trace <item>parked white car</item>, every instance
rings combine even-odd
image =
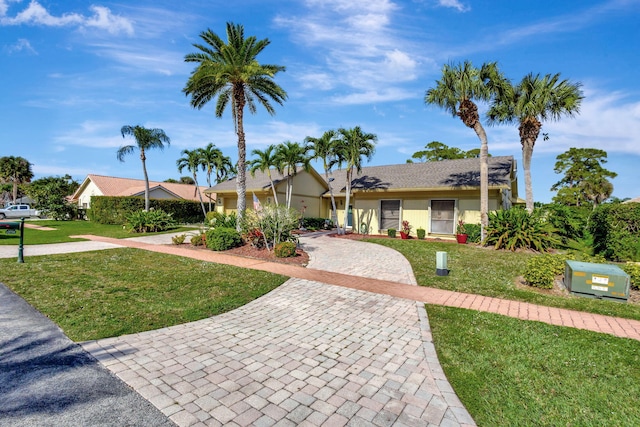
[[[24,204],[16,204],[0,210],[0,219],[14,218],[33,217],[40,217],[40,212],[35,209],[31,209],[30,205]]]

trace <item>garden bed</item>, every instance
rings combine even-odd
[[[305,266],[309,263],[309,257],[307,253],[300,248],[296,248],[296,256],[285,258],[280,258],[276,257],[273,251],[269,251],[263,248],[261,249],[255,247],[249,244],[244,245],[225,251],[217,252],[224,254],[238,256],[255,259],[259,259],[270,262],[275,262],[292,265]],[[183,243],[182,246],[191,249],[197,250],[212,251],[204,246],[194,246],[188,243]]]

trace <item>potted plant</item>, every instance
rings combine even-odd
[[[388,237],[395,238],[396,236],[396,229],[392,228],[389,228],[387,231],[387,233]]]
[[[418,228],[416,231],[418,239],[424,239],[426,235],[426,230],[422,228]]]
[[[403,220],[405,221],[402,221],[402,226],[400,232],[401,238],[404,239],[408,239],[411,229],[412,228],[407,220]]]
[[[465,225],[463,221],[464,220],[459,220],[456,229],[456,239],[458,243],[465,244],[467,241],[468,236],[466,232]]]

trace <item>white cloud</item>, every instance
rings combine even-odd
[[[88,17],[77,13],[65,13],[59,16],[52,15],[48,10],[35,0],[32,0],[26,8],[19,12],[13,17],[8,17],[7,14],[9,6],[7,1],[0,0],[0,25],[38,25],[54,27],[72,26],[76,26],[80,28],[95,28],[107,31],[112,34],[118,34],[123,33],[129,35],[134,34],[133,24],[129,19],[113,14],[109,8],[101,6],[91,6],[90,9],[94,14]]]
[[[37,55],[38,53],[32,46],[29,41],[29,40],[21,38],[15,43],[11,45],[5,47],[4,51],[5,49],[9,53],[26,52]]]
[[[472,9],[468,6],[466,6],[459,1],[457,0],[438,0],[438,4],[443,7],[447,7],[456,9],[461,12],[466,12]]]

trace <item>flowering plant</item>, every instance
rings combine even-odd
[[[409,235],[412,228],[407,220],[403,220],[402,223],[401,231],[406,234]]]
[[[465,225],[463,220],[459,220],[457,226],[456,230],[456,234],[466,234],[466,230]]]

